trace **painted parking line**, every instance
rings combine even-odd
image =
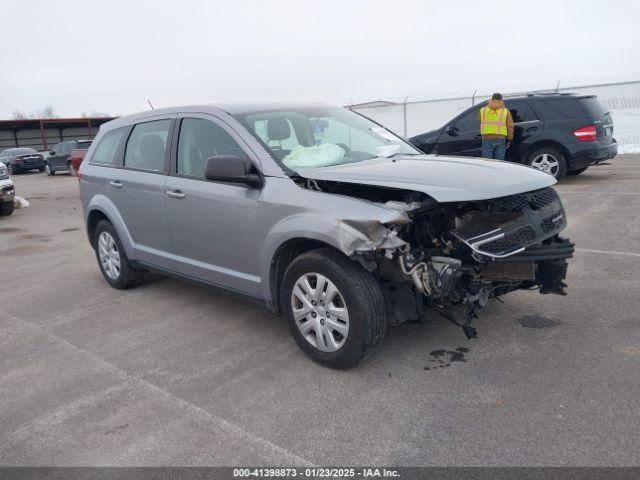
[[[588,253],[601,254],[619,256],[628,256],[633,257],[640,258],[640,253],[630,252],[603,250],[592,249],[576,248],[575,251],[580,252]]]
[[[576,191],[562,190],[558,190],[561,195],[566,194],[595,194],[618,195],[640,195],[640,192],[622,192],[600,191]]]

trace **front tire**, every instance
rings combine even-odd
[[[13,212],[15,207],[14,200],[11,200],[11,201],[0,204],[0,215],[5,216],[11,215]]]
[[[38,166],[38,171],[41,173],[45,171],[45,167],[43,166],[39,167]]]
[[[73,162],[68,162],[68,171],[70,176],[75,177],[77,176],[77,173],[72,163]]]
[[[96,227],[94,235],[94,246],[99,266],[104,277],[111,286],[117,289],[128,289],[141,283],[145,277],[145,271],[133,268],[130,264],[117,234],[111,223],[105,220],[101,220]]]
[[[48,163],[46,163],[44,167],[44,172],[45,170],[46,175],[51,176],[55,175],[55,171],[53,170],[52,169],[50,164]]]
[[[280,303],[288,320],[294,338],[301,349],[315,361],[328,367],[342,369],[352,366],[361,360],[383,341],[386,327],[385,305],[379,285],[371,273],[333,249],[323,248],[300,255],[289,266],[284,275],[280,296]]]
[[[529,166],[553,175],[557,180],[561,180],[565,176],[567,169],[566,159],[562,153],[556,149],[551,147],[541,147],[532,152],[528,157],[526,162]]]

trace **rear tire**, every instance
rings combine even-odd
[[[589,167],[584,167],[579,169],[567,171],[567,175],[578,175],[586,171]]]
[[[14,212],[15,205],[13,200],[9,201],[11,202],[5,202],[1,204],[0,205],[0,215],[5,216],[10,215]]]
[[[46,175],[51,176],[55,175],[55,171],[53,170],[52,169],[50,164],[48,163],[46,163],[44,167],[44,172],[45,170]]]
[[[527,158],[526,164],[532,167],[550,174],[554,176],[557,180],[561,180],[565,176],[567,169],[566,159],[562,153],[556,149],[551,147],[540,147],[532,152]]]
[[[331,248],[321,248],[304,254],[294,259],[284,274],[280,296],[280,302],[295,340],[303,351],[315,361],[331,368],[343,369],[354,365],[364,358],[383,341],[386,328],[386,316],[384,300],[378,283],[370,272]],[[309,303],[300,302],[294,317],[294,302],[298,303],[294,288],[298,295],[301,290],[296,289],[301,280],[315,276],[321,279],[316,281],[313,292],[318,291],[318,281],[327,286],[316,294],[308,294]],[[316,326],[325,325],[324,335],[332,335],[331,342],[327,337],[323,337],[322,351],[317,345],[317,329],[310,330],[307,326],[317,321]],[[337,290],[330,299],[329,291],[331,285]],[[346,311],[346,316],[333,313],[337,310]],[[337,325],[337,319],[340,323],[339,329],[332,329],[331,325]],[[313,298],[317,300],[316,307],[310,306]],[[346,335],[339,333],[345,326],[346,317]],[[299,313],[308,309],[307,315]],[[303,335],[306,325],[308,333]],[[326,303],[319,301],[325,299]],[[336,350],[336,344],[340,345]]]
[[[133,268],[130,264],[117,234],[111,223],[105,220],[101,220],[97,225],[94,234],[94,246],[99,266],[102,273],[106,281],[113,287],[117,289],[127,289],[142,283],[145,278],[146,271]]]

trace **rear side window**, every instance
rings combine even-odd
[[[585,118],[585,113],[576,98],[559,98],[555,99],[538,99],[533,107],[539,110],[544,120],[554,120],[570,118]]]
[[[605,107],[597,98],[593,97],[589,97],[587,98],[583,98],[579,100],[580,103],[586,112],[588,116],[593,119],[600,119],[605,116],[609,113]]]
[[[164,171],[165,165],[165,158],[166,144],[171,124],[171,119],[165,119],[137,124],[133,129],[127,143],[125,154],[124,166],[130,168],[158,172]]]
[[[225,155],[234,155],[247,158],[243,150],[227,131],[211,121],[197,118],[184,118],[181,123],[178,146],[178,153],[177,174],[204,178],[204,170],[206,161],[210,156]]]
[[[117,151],[125,133],[126,129],[116,129],[105,134],[97,145],[92,155],[90,162],[91,164],[112,165],[116,165],[119,163],[116,157]]]
[[[508,101],[506,104],[512,116],[514,123],[524,122],[538,120],[538,118],[527,102],[523,101]]]

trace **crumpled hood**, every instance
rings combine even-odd
[[[557,182],[553,176],[529,167],[505,161],[430,155],[417,155],[391,158],[378,158],[368,161],[318,168],[299,170],[298,174],[306,178],[318,180],[335,181],[417,191],[425,193],[439,202],[453,202],[482,200],[526,192],[550,186]]]

